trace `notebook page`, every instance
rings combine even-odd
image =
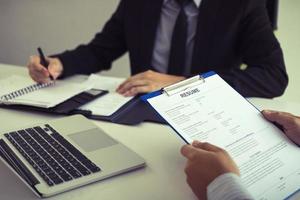
[[[91,85],[96,89],[108,90],[110,92],[100,98],[98,98],[87,104],[86,104],[79,108],[83,110],[88,110],[92,111],[93,115],[95,115],[110,116],[125,104],[133,98],[134,97],[125,97],[119,94],[115,91],[120,84],[126,79],[123,78],[109,77],[92,74],[89,78],[87,82],[88,85]]]
[[[58,80],[52,85],[48,87],[42,88],[14,98],[14,99],[3,102],[3,103],[8,104],[14,104],[27,105],[48,108],[53,107],[66,100],[88,89],[86,84],[82,84],[72,83],[67,82]],[[30,77],[12,76],[7,79],[3,80],[4,84],[1,88],[1,92],[6,92],[7,95],[7,91],[12,92],[26,87],[31,85],[36,84]]]
[[[29,78],[25,78],[21,76],[13,75],[11,76],[0,80],[0,97],[7,94],[17,90],[19,90],[23,88],[31,85],[36,84],[36,83]]]
[[[190,143],[194,140],[199,140],[203,142],[209,142],[227,150],[236,162],[240,170],[242,181],[251,194],[257,199],[283,199],[285,198],[300,188],[300,158],[300,148],[294,144],[278,129],[272,124],[266,121],[258,110],[251,105],[217,75],[205,79],[205,83],[194,87],[169,97],[165,94],[152,98],[147,101],[159,112],[161,116],[167,120],[174,129]]]

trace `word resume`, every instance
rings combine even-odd
[[[177,88],[177,92],[171,95],[164,92],[158,95],[150,97],[147,100],[153,107],[187,143],[197,140],[204,142],[208,142],[221,147],[227,150],[239,167],[243,184],[254,197],[256,199],[267,200],[282,199],[286,198],[297,191],[300,187],[300,148],[289,140],[276,126],[265,120],[261,113],[243,97],[232,88],[218,75],[214,74],[205,78],[203,83],[199,79],[199,84],[195,84],[191,87],[181,88]]]

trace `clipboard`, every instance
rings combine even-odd
[[[170,90],[164,88],[158,91],[143,96],[142,99],[147,102],[161,115],[180,138],[184,141],[189,144],[196,140],[203,142],[209,142],[226,150],[235,161],[241,172],[241,179],[246,189],[253,195],[254,199],[285,199],[298,190],[300,186],[300,182],[298,178],[300,170],[299,165],[295,164],[296,160],[291,159],[300,155],[300,151],[299,147],[286,137],[279,128],[266,120],[258,109],[236,91],[219,76],[213,72],[209,72],[195,77],[189,81],[179,83]],[[279,187],[283,185],[288,185],[288,187]]]
[[[157,91],[141,96],[141,99],[146,102],[147,102],[148,99],[158,96],[164,93],[165,93],[169,96],[171,96],[178,93],[186,90],[193,87],[203,83],[205,83],[205,78],[207,78],[216,74],[214,71],[209,71],[209,72],[195,76],[185,80],[179,82],[161,89]]]
[[[156,97],[160,95],[165,94],[169,97],[171,97],[176,94],[186,91],[198,85],[203,84],[205,83],[205,79],[216,74],[214,71],[209,71],[209,72],[201,74],[198,75],[182,81],[166,87],[154,92],[141,96],[141,98],[145,103],[146,101],[148,105],[152,107],[152,108],[162,120],[171,127],[184,142],[188,144],[189,142],[169,123],[165,120],[163,116],[161,116],[160,112],[147,101],[150,99]]]

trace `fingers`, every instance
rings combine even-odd
[[[275,122],[283,127],[283,130],[287,137],[291,139],[294,142],[299,145],[300,143],[300,118],[289,113],[284,112],[280,112],[274,111],[264,110],[262,113],[266,119],[272,122]]]
[[[275,122],[283,126],[283,127],[287,126],[294,121],[296,117],[289,113],[284,112],[280,112],[268,110],[263,110],[265,111],[262,111],[263,116],[268,120],[272,122]]]
[[[33,80],[37,81],[35,82],[43,83],[47,82],[50,74],[46,68],[40,64],[40,58],[37,56],[31,56],[28,65],[29,73]]]
[[[152,79],[154,72],[153,72],[149,70],[149,71],[144,72],[139,74],[137,74],[129,78],[120,85],[116,91],[121,94],[125,96],[135,96],[136,94],[143,93],[151,92],[156,89],[155,88],[154,85],[155,85],[155,81],[152,80]]]
[[[144,73],[139,73],[141,74],[137,74],[133,76],[132,76],[126,80],[118,87],[117,91],[120,91],[120,93],[125,86],[126,85],[131,82],[134,82],[136,80],[141,80],[146,79],[142,77],[144,77]]]
[[[117,92],[125,96],[133,96],[138,93],[145,92],[147,92],[148,89],[147,86],[149,84],[147,80],[143,80],[132,78],[130,78],[127,80],[122,84],[121,84],[117,90]]]
[[[203,143],[198,141],[195,141],[191,144],[195,147],[199,149],[203,149],[201,150],[216,152],[222,151],[224,150],[216,146],[209,143],[205,143],[207,142]]]
[[[189,160],[193,160],[196,156],[198,153],[197,149],[191,145],[184,145],[181,149],[181,154]]]
[[[31,56],[28,64],[29,74],[34,81],[41,83],[46,83],[50,81],[50,76],[52,76],[55,80],[62,72],[62,65],[58,59],[52,58],[46,58],[49,63],[49,64],[48,68],[40,64],[40,57],[38,56]]]
[[[181,154],[185,157],[190,160],[192,160],[197,156],[205,155],[206,154],[210,152],[225,152],[223,149],[209,143],[202,143],[198,141],[195,141],[191,144],[193,145],[184,145],[181,149]]]
[[[29,69],[33,69],[37,72],[41,72],[45,74],[43,75],[47,75],[46,71],[47,73],[47,71],[44,66],[40,64],[40,58],[37,56],[31,56],[29,62],[28,67]]]
[[[182,80],[186,78],[184,77],[176,76],[164,74],[148,70],[148,71],[135,75],[129,78],[118,87],[117,92],[126,96],[133,96],[139,93],[146,93],[154,91],[162,88],[163,87],[167,86]]]
[[[61,62],[57,59],[51,59],[47,58],[47,59],[49,63],[48,70],[53,79],[56,80],[62,73],[62,66]]]
[[[212,152],[220,152],[220,151],[224,152],[224,150],[220,148],[215,146],[208,143],[202,143],[198,142],[195,144],[194,142],[193,145],[184,145],[181,149],[181,154],[189,160],[193,160],[197,157],[204,157],[211,153]],[[197,146],[194,146],[195,145]]]
[[[192,144],[194,147],[199,148],[199,146],[202,146],[200,145],[204,143],[201,142],[196,140],[192,142]]]
[[[133,87],[129,90],[124,93],[123,95],[126,97],[134,96],[140,93],[147,93],[151,91],[151,87],[147,85],[145,86],[143,86]]]

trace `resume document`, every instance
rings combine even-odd
[[[239,167],[243,184],[254,197],[261,200],[270,199],[283,199],[297,191],[300,187],[300,148],[293,143],[276,127],[271,123],[267,122],[259,111],[225,82],[222,78],[215,74],[206,78],[204,83],[199,80],[199,84],[195,84],[191,87],[184,88],[184,90],[177,88],[178,91],[171,95],[165,93],[146,99],[156,110],[174,129],[183,138],[189,143],[195,140],[204,142],[208,142],[221,147],[228,151]]]

